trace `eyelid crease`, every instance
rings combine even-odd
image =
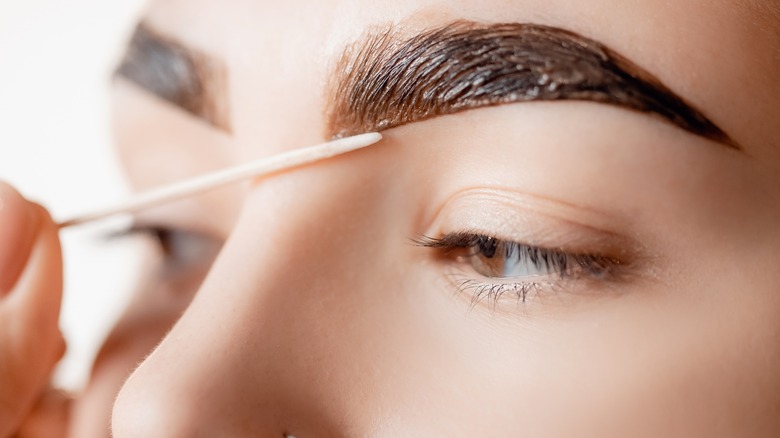
[[[589,207],[585,205],[575,203],[516,189],[511,187],[497,186],[485,186],[483,187],[471,187],[457,191],[444,200],[437,209],[428,214],[430,218],[441,217],[443,211],[457,202],[475,202],[499,204],[504,208],[510,208],[516,210],[530,211],[536,214],[550,217],[557,221],[564,222],[573,226],[592,229],[594,232],[612,234],[618,234],[617,230],[627,229],[631,222],[630,219],[618,214],[609,214]],[[459,210],[466,210],[462,206]],[[510,223],[506,225],[518,226]],[[517,219],[516,215],[513,220]]]

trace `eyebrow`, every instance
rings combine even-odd
[[[672,91],[653,75],[601,43],[566,30],[542,25],[523,23],[482,24],[466,21],[458,21],[405,39],[392,27],[370,33],[347,48],[337,62],[328,91],[326,136],[340,137],[389,128],[475,108],[519,102],[571,100],[599,102],[658,116],[691,133],[714,141],[731,148],[740,149],[737,143],[700,111]]]
[[[135,29],[126,51],[115,72],[115,76],[126,79],[150,93],[219,129],[230,132],[231,128],[227,99],[227,78],[225,66],[215,58],[186,46],[153,30],[149,25],[142,22]]]

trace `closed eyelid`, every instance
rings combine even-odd
[[[615,233],[620,229],[627,228],[631,220],[619,214],[605,212],[587,206],[509,187],[492,186],[473,187],[455,192],[445,199],[431,215],[435,217],[441,215],[442,210],[449,208],[453,205],[473,204],[475,207],[479,204],[501,206],[509,210],[526,210],[533,211],[537,214],[549,217],[558,221],[569,222],[574,226],[593,229],[609,233]]]

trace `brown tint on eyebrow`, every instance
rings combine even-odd
[[[227,101],[227,80],[224,66],[205,55],[201,54],[155,32],[147,24],[141,23],[136,28],[124,57],[116,71],[116,75],[123,77],[162,99],[177,106],[218,128],[231,131]]]
[[[474,108],[516,102],[570,100],[596,101],[647,113],[654,113],[688,131],[735,148],[736,143],[704,115],[675,94],[652,75],[603,45],[568,31],[541,25],[512,23],[487,25],[460,21],[404,40],[392,28],[368,36],[348,49],[338,63],[328,107],[328,134],[337,137],[390,128],[413,122]]]

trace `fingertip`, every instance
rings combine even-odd
[[[57,336],[55,352],[55,362],[59,362],[63,358],[67,352],[67,342],[61,330],[59,330]]]
[[[36,218],[36,223],[37,223],[39,232],[47,232],[56,236],[57,241],[59,241],[58,235],[59,227],[57,223],[53,218],[50,212],[40,204],[34,202],[30,202],[31,208]]]

